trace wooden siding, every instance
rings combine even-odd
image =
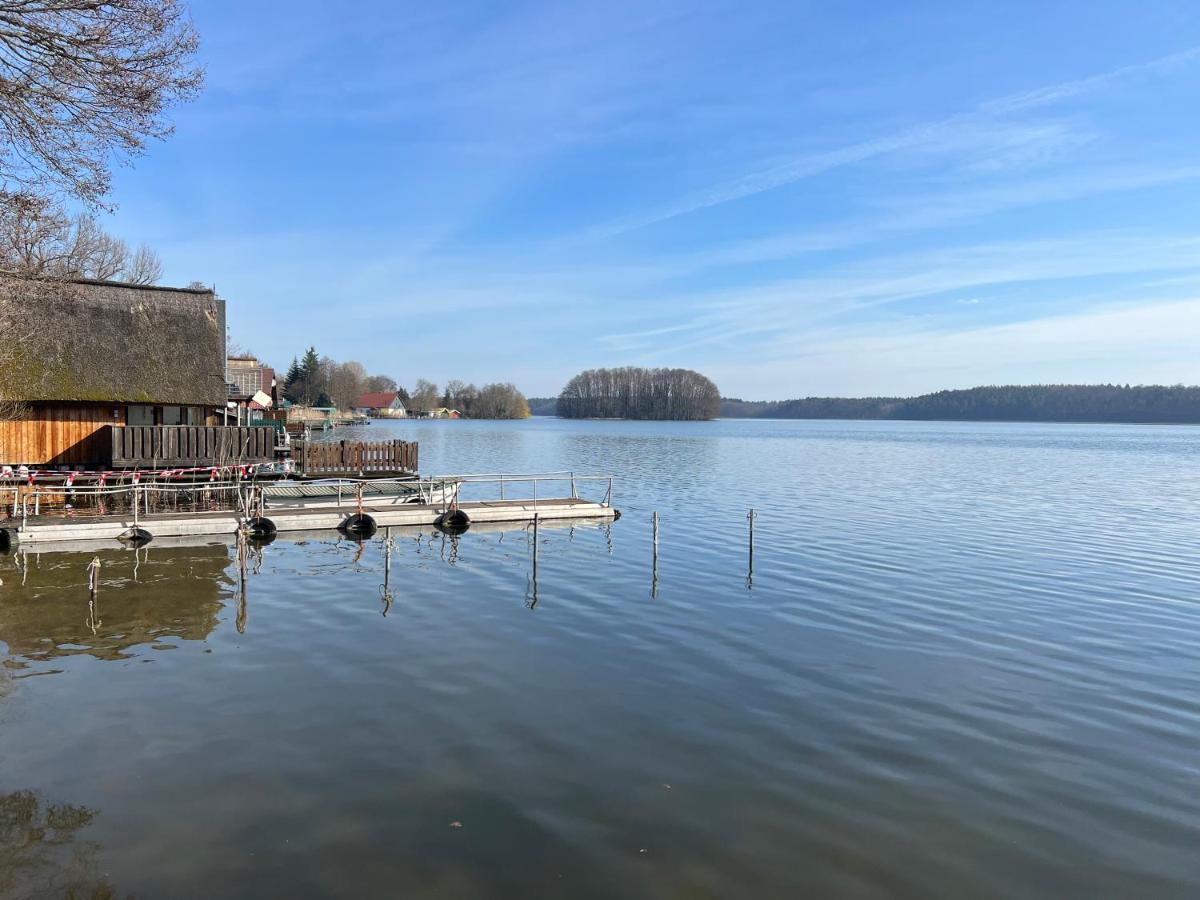
[[[0,464],[37,466],[90,465],[106,464],[110,451],[107,427],[123,422],[124,407],[111,404],[34,404],[23,419],[0,423]],[[119,410],[119,417],[114,418],[113,409]]]
[[[273,462],[276,436],[275,426],[124,426],[112,428],[111,445],[111,465],[116,468],[233,465]]]

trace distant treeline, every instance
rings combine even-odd
[[[780,401],[749,401],[724,397],[720,404],[720,417],[735,418],[955,420],[1146,423],[1200,423],[1200,386],[1035,385],[1031,386],[991,386],[960,390],[949,390],[908,398],[808,398]]]
[[[683,369],[622,367],[624,368],[587,370],[572,378],[560,393],[557,404],[557,415],[566,418],[615,418],[649,420],[706,420],[716,418],[719,412],[720,400],[718,389],[712,381],[695,371]]]

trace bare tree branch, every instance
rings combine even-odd
[[[171,105],[194,98],[203,83],[203,72],[194,62],[199,40],[180,0],[0,0],[0,188],[11,194],[67,191],[90,205],[99,207],[111,184],[110,158],[141,155],[149,139],[167,137],[172,129],[165,116]]]

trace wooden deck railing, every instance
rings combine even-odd
[[[369,473],[416,473],[418,469],[418,443],[399,440],[374,442],[329,441],[310,441],[294,441],[293,457],[300,473],[304,475],[353,475]]]
[[[111,426],[113,468],[236,465],[273,462],[277,430],[272,426]]]

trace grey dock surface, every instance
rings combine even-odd
[[[587,519],[611,519],[618,515],[614,507],[577,498],[539,500],[502,500],[459,503],[457,507],[468,514],[472,524],[528,522],[536,516],[542,520]],[[135,525],[133,514],[84,517],[41,516],[28,518],[24,523],[4,526],[15,532],[19,543],[26,544],[51,541],[116,539]],[[222,535],[236,533],[245,518],[236,510],[180,513],[155,513],[138,516],[137,525],[155,537],[178,537],[196,535]],[[274,522],[279,532],[336,529],[359,510],[355,503],[349,502],[341,506],[267,508],[264,515]],[[375,506],[364,502],[362,512],[371,516],[379,527],[398,526],[433,526],[444,510],[442,505],[392,504]]]

